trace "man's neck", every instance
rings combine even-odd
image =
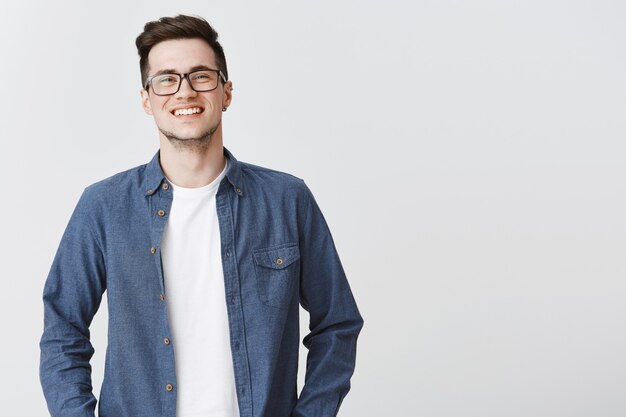
[[[176,185],[187,188],[196,188],[209,184],[218,177],[225,167],[225,159],[223,151],[222,138],[215,134],[207,147],[201,150],[197,149],[178,149],[173,147],[165,136],[160,138],[160,161],[161,167],[165,175],[170,181]]]

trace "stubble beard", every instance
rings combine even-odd
[[[181,138],[175,135],[173,132],[167,131],[159,127],[159,131],[168,139],[173,148],[179,151],[190,151],[194,153],[204,153],[208,148],[213,135],[221,124],[221,119],[216,125],[199,136],[190,138]]]

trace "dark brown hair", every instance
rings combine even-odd
[[[140,59],[140,66],[142,86],[145,87],[148,74],[148,56],[151,49],[158,43],[169,40],[182,39],[199,38],[205,40],[214,51],[217,66],[223,73],[227,81],[228,78],[227,66],[223,49],[221,45],[218,41],[218,33],[211,27],[207,21],[200,17],[183,15],[179,15],[175,17],[163,17],[156,21],[151,21],[145,24],[144,30],[136,39],[136,45]]]

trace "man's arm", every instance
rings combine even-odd
[[[357,338],[363,323],[335,248],[332,237],[326,222],[311,193],[307,187],[308,201],[306,208],[305,221],[300,244],[301,260],[300,303],[310,314],[309,334],[304,338],[303,343],[308,349],[305,383],[295,408],[292,413],[292,417],[335,417],[342,401],[350,388],[350,381],[355,365]]]
[[[101,298],[105,288],[105,268],[101,245],[95,237],[92,227],[90,215],[93,211],[86,197],[87,189],[81,197],[71,217],[63,236],[52,265],[43,291],[44,313],[44,329],[40,344],[40,379],[51,417],[93,417],[96,403],[92,390],[90,360],[94,352],[90,339],[89,325],[100,304]]]

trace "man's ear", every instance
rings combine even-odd
[[[145,89],[141,89],[140,92],[141,99],[143,108],[146,113],[146,114],[151,115],[153,114],[151,106],[149,94],[147,90]]]
[[[233,91],[232,81],[228,80],[224,85],[224,91],[222,107],[223,109],[229,107],[232,101],[232,89]]]

